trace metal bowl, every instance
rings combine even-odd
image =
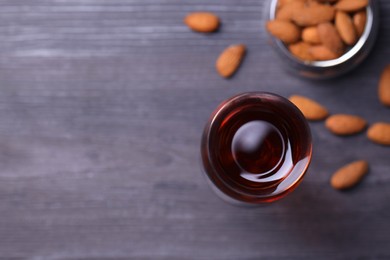
[[[369,4],[366,9],[367,11],[367,19],[365,29],[362,35],[355,45],[339,58],[326,61],[302,61],[293,56],[283,42],[272,36],[272,42],[278,55],[285,66],[287,70],[304,77],[315,79],[324,79],[333,78],[344,74],[352,70],[366,58],[373,47],[376,39],[379,25],[378,0],[370,0]],[[270,0],[269,5],[269,11],[268,20],[274,19],[276,13],[278,0]]]

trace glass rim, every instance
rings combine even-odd
[[[204,172],[213,185],[228,196],[242,202],[252,204],[260,204],[277,200],[285,196],[290,192],[295,189],[302,180],[310,164],[312,156],[312,138],[310,128],[307,121],[299,109],[289,100],[279,95],[268,92],[257,91],[255,92],[246,92],[235,95],[221,102],[219,106],[214,111],[210,117],[204,129],[201,148],[202,159]],[[286,106],[288,109],[292,109],[294,114],[296,114],[299,121],[305,129],[303,130],[308,134],[304,140],[307,145],[303,149],[307,155],[307,160],[298,176],[291,180],[291,184],[284,188],[278,193],[274,193],[266,195],[261,195],[245,192],[239,189],[236,189],[230,185],[222,178],[220,172],[213,167],[215,163],[211,157],[211,147],[212,138],[211,134],[216,127],[218,127],[218,119],[232,107],[241,101],[247,101],[251,99],[254,101],[260,99],[258,98],[270,100],[276,105],[277,104]],[[279,184],[284,182],[291,175],[292,171],[279,183]],[[251,201],[237,199],[237,197],[244,197]],[[233,196],[230,194],[235,194],[239,196]]]

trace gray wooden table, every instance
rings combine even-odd
[[[390,259],[390,149],[369,143],[364,134],[347,138],[335,137],[325,130],[323,123],[311,123],[314,139],[314,158],[308,175],[296,192],[276,204],[254,209],[238,208],[225,203],[215,196],[203,178],[200,165],[199,146],[202,129],[212,110],[224,99],[239,92],[262,90],[274,92],[287,97],[292,94],[302,94],[320,101],[334,113],[354,113],[363,116],[371,123],[390,120],[390,110],[379,104],[376,93],[378,78],[383,67],[390,62],[390,1],[381,0],[381,30],[375,49],[367,60],[350,75],[331,81],[314,82],[287,75],[275,60],[262,25],[264,0],[187,1],[173,0],[1,0],[0,8],[0,259],[305,259]],[[355,159],[367,159],[370,163],[370,173],[357,188],[348,192],[335,192],[328,184],[331,173],[340,166]],[[239,73],[229,81],[221,79],[214,71],[214,62],[221,50],[232,43],[245,43],[248,47],[248,55]],[[210,35],[192,33],[181,22],[186,13],[197,10],[214,11],[222,18],[223,25],[219,33]]]

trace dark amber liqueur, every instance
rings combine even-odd
[[[305,119],[299,110],[288,100],[278,95],[262,92],[252,92],[238,95],[222,103],[212,115],[204,130],[201,147],[202,159],[205,172],[215,190],[224,197],[234,201],[239,202],[255,204],[274,201],[284,196],[297,186],[305,173],[310,162],[312,148],[310,130]]]

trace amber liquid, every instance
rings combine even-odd
[[[277,173],[277,167],[282,160],[285,153],[285,142],[282,135],[278,129],[266,121],[258,120],[250,121],[244,124],[234,133],[231,146],[232,155],[236,164],[241,170],[240,176],[250,181],[256,181],[266,174],[273,173]]]
[[[247,187],[268,187],[274,182],[282,179],[288,174],[294,165],[291,155],[291,138],[283,125],[283,122],[279,122],[277,116],[267,113],[256,113],[256,111],[244,111],[244,113],[238,113],[220,126],[219,133],[220,138],[215,145],[215,156],[218,158],[219,166],[224,169],[224,173],[228,179]]]
[[[220,115],[214,122],[215,128],[210,131],[209,156],[212,162],[212,167],[217,176],[215,183],[220,186],[219,181],[230,188],[225,193],[237,193],[244,194],[242,200],[246,200],[245,195],[263,197],[270,202],[297,184],[291,178],[296,178],[305,171],[311,154],[310,133],[303,118],[297,118],[295,107],[291,110],[287,106],[270,105],[265,102],[253,104],[249,101],[236,104]]]

